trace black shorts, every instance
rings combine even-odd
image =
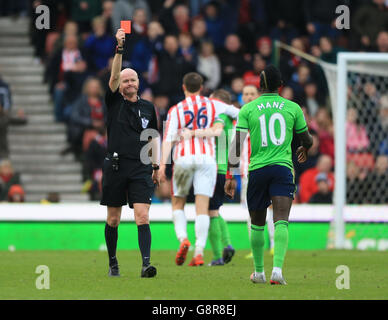
[[[119,158],[119,171],[114,171],[112,167],[112,162],[109,158],[105,158],[103,167],[102,188],[102,196],[100,204],[112,207],[120,207],[125,205],[128,203],[130,208],[133,208],[133,203],[146,203],[151,204],[151,202],[154,190],[154,184],[152,180],[152,169],[151,165],[145,165],[138,160]]]
[[[247,192],[247,202],[249,211],[257,211],[266,209],[271,203],[271,198],[274,196],[285,196],[293,199],[296,189],[293,173],[288,167],[277,165],[268,166],[254,170],[249,172],[249,176]]]
[[[225,196],[224,188],[225,182],[225,174],[217,174],[217,179],[215,188],[213,196],[209,201],[209,210],[217,210],[223,205]]]

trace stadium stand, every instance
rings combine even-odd
[[[76,162],[73,155],[60,156],[60,152],[66,145],[66,133],[64,124],[55,123],[52,104],[50,98],[47,85],[43,83],[44,66],[33,56],[33,51],[28,34],[30,20],[26,18],[21,18],[14,20],[8,17],[2,17],[0,21],[0,72],[5,80],[9,83],[12,92],[13,110],[24,109],[29,124],[22,126],[13,126],[9,128],[8,138],[10,150],[10,159],[14,167],[21,175],[21,179],[25,192],[25,201],[37,202],[45,198],[49,192],[56,192],[60,193],[61,200],[84,201],[88,200],[87,195],[81,193],[82,184],[81,165]]]
[[[315,163],[319,155],[329,155],[334,165],[334,131],[327,82],[320,67],[291,52],[282,51],[278,57],[273,43],[278,40],[324,61],[334,63],[338,52],[349,51],[388,52],[388,3],[383,0],[338,0],[328,1],[296,0],[291,2],[286,0],[194,1],[185,0],[133,1],[129,4],[126,0],[106,1],[56,1],[43,0],[31,2],[32,7],[3,7],[0,12],[2,16],[0,35],[0,72],[10,84],[14,106],[24,108],[29,119],[28,125],[10,128],[11,159],[26,185],[26,200],[37,201],[50,191],[60,192],[61,199],[86,200],[88,195],[81,194],[81,189],[88,190],[88,181],[94,180],[81,169],[89,166],[84,160],[89,158],[84,154],[76,160],[71,152],[61,156],[60,151],[66,147],[66,133],[68,121],[54,118],[53,97],[49,95],[48,86],[43,81],[44,72],[52,77],[59,75],[50,73],[49,67],[53,57],[62,47],[65,32],[71,32],[77,36],[81,52],[87,38],[91,36],[93,31],[92,21],[105,20],[107,36],[113,36],[123,12],[134,12],[137,7],[144,8],[145,12],[133,21],[133,34],[126,38],[125,67],[138,68],[141,81],[140,94],[155,103],[161,121],[165,120],[168,109],[180,98],[180,79],[186,71],[202,71],[207,85],[207,94],[216,89],[223,88],[231,92],[234,98],[234,104],[241,106],[241,87],[247,83],[256,83],[260,69],[271,63],[277,64],[282,72],[284,85],[280,94],[301,104],[310,129],[315,129],[318,148],[314,158]],[[363,113],[357,103],[349,115],[348,131],[363,135],[363,140],[351,136],[348,142],[348,162],[358,167],[364,158],[368,159],[368,172],[371,173],[378,156],[388,153],[385,113],[384,100],[375,94],[372,85],[365,85],[363,89],[369,112]],[[111,60],[104,58],[97,69],[90,64],[89,49],[85,51],[86,71],[81,83],[89,76],[98,77],[105,89],[109,78]],[[335,7],[342,4],[349,6],[354,19],[349,30],[338,30],[333,28]],[[39,15],[34,12],[36,4],[47,5],[50,9],[50,30],[38,32],[31,22]],[[214,79],[209,75],[209,68],[204,65],[206,55],[219,62],[220,68]],[[359,17],[364,13],[373,18],[378,13],[378,23],[366,24],[371,28],[365,28]],[[194,48],[182,48],[177,39],[191,39]],[[304,171],[316,165],[312,163],[308,166],[297,168],[297,182]],[[381,132],[381,137],[366,141],[371,132]],[[192,54],[195,50],[200,59],[193,59]],[[210,40],[211,44],[204,55],[204,48]],[[369,196],[368,204],[377,202]],[[373,121],[368,121],[367,115],[373,115]],[[295,201],[309,202],[302,197]],[[377,124],[385,130],[377,129]]]

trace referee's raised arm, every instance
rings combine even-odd
[[[111,74],[109,82],[109,87],[112,92],[115,92],[119,86],[120,82],[120,74],[122,66],[122,55],[124,48],[125,34],[124,29],[118,29],[116,33],[116,37],[117,43],[116,52],[113,60]]]

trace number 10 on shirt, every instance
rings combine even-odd
[[[269,133],[270,139],[273,145],[279,146],[283,144],[285,140],[286,134],[286,123],[284,118],[282,114],[278,113],[273,113],[269,119],[268,127],[269,129]],[[259,118],[261,130],[261,135],[262,141],[261,146],[263,147],[267,147],[268,145],[267,128],[266,119],[266,115],[264,114],[259,117]],[[276,121],[278,121],[280,125],[280,137],[277,137],[275,131],[275,125]]]

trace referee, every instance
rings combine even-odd
[[[113,61],[109,85],[105,98],[107,112],[108,154],[104,161],[102,185],[102,198],[100,204],[107,206],[107,219],[105,227],[105,237],[109,258],[109,276],[120,276],[119,267],[116,255],[116,251],[118,236],[118,226],[120,222],[122,207],[128,203],[130,208],[134,208],[134,216],[138,231],[138,242],[142,258],[141,277],[154,277],[157,272],[155,267],[150,264],[151,233],[149,225],[149,210],[154,188],[154,184],[159,185],[158,163],[159,147],[159,138],[157,134],[157,118],[153,104],[138,97],[139,80],[136,71],[128,68],[121,71],[122,63],[122,57],[125,34],[123,29],[117,29],[116,38],[118,43]],[[144,158],[144,148],[151,146],[152,153],[146,152],[148,163]],[[148,157],[151,153],[151,164]],[[144,140],[144,132],[148,138]],[[154,137],[150,134],[146,132],[153,132]]]

